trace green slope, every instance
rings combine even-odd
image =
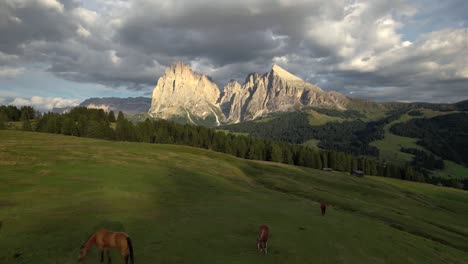
[[[390,132],[390,127],[394,125],[394,124],[407,122],[415,118],[433,118],[433,117],[458,113],[458,111],[436,111],[428,109],[415,109],[422,114],[419,116],[411,116],[406,113],[397,120],[390,123],[384,127],[385,135],[384,139],[371,142],[370,145],[378,148],[380,159],[388,161],[397,164],[404,164],[405,162],[409,162],[413,159],[414,155],[406,153],[400,151],[401,148],[411,148],[420,149],[429,152],[429,151],[420,145],[416,144],[419,139],[396,135]],[[446,168],[443,170],[432,171],[434,175],[442,177],[453,177],[458,179],[462,179],[468,177],[468,168],[454,162],[448,160],[444,160]]]
[[[0,131],[0,263],[75,263],[79,248],[92,231],[100,227],[124,230],[131,235],[135,249],[136,263],[465,263],[468,258],[468,193],[454,189],[374,177],[356,178],[343,173],[322,171],[266,162],[248,161],[209,151],[181,146],[115,142],[54,135],[13,131]],[[254,245],[258,226],[265,222],[271,226],[270,255],[258,255]],[[323,199],[333,205],[325,217],[320,216],[317,201]],[[98,263],[98,253],[94,248],[85,263]],[[117,253],[113,251],[113,263],[123,263]]]

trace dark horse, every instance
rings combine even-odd
[[[326,209],[328,205],[326,203],[322,202],[321,201],[320,206],[322,216],[324,216],[326,212]]]
[[[100,262],[103,263],[104,261],[104,251],[107,251],[108,263],[111,263],[111,260],[109,250],[111,248],[116,248],[121,254],[125,259],[125,263],[128,264],[129,259],[130,257],[131,264],[134,264],[134,260],[132,243],[128,234],[121,232],[115,232],[104,229],[100,229],[91,236],[80,249],[79,261],[83,260],[86,256],[89,249],[95,244],[97,245],[101,253],[101,257]]]
[[[260,228],[259,232],[259,236],[257,239],[257,250],[261,252],[262,252],[263,250],[266,255],[267,253],[268,244],[267,244],[269,236],[269,227],[266,225],[261,225]]]

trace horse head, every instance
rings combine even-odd
[[[80,248],[80,253],[78,259],[79,262],[83,260],[86,257],[87,253],[87,248],[85,248],[84,246]]]

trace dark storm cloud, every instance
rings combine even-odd
[[[36,0],[5,0],[0,3],[0,34],[7,37],[0,42],[0,78],[11,78],[21,73],[30,65],[42,65],[44,69],[61,78],[78,82],[98,83],[108,86],[150,91],[166,66],[178,60],[190,63],[195,70],[211,76],[221,87],[232,78],[242,82],[249,72],[266,72],[273,63],[279,64],[293,73],[326,89],[339,91],[348,95],[382,100],[441,101],[468,98],[467,82],[468,77],[467,50],[466,15],[458,10],[460,2],[455,0],[424,7],[425,2],[395,1],[351,1],[341,0],[327,1],[289,0],[187,1],[114,0],[86,2],[96,10],[85,9],[78,1]],[[437,24],[436,31],[427,34],[427,20]],[[453,12],[456,16],[450,23],[445,18]],[[403,32],[411,31],[411,38],[406,39]],[[435,5],[441,13],[433,12]]]
[[[0,43],[0,51],[6,53],[13,53],[17,54],[21,53],[21,44],[36,40],[41,40],[53,42],[57,41],[59,42],[72,36],[76,28],[72,21],[68,20],[66,14],[55,8],[42,5],[35,1],[2,1],[0,4],[0,31],[2,35],[2,40]],[[72,6],[68,2],[67,7]],[[66,9],[65,5],[61,8]]]
[[[254,60],[260,58],[270,59],[274,56],[282,55],[297,49],[302,39],[301,35],[304,29],[304,18],[311,16],[318,15],[322,8],[318,4],[311,1],[291,6],[281,6],[278,2],[266,1],[260,3],[253,1],[251,5],[236,5],[231,2],[212,4],[208,1],[186,1],[182,9],[178,5],[163,7],[150,1],[136,1],[132,9],[136,9],[132,16],[126,19],[118,32],[117,39],[130,46],[137,47],[145,52],[157,54],[164,54],[172,56],[184,56],[190,59],[207,58],[215,65],[219,66],[238,62]],[[138,10],[153,10],[145,14]]]

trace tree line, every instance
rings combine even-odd
[[[414,155],[414,157],[411,163],[415,168],[421,171],[430,170],[442,170],[446,167],[445,166],[443,159],[437,157],[431,153],[418,149],[412,148],[403,148],[404,147],[400,148],[401,153],[402,152]]]
[[[414,138],[418,139],[417,144],[422,146],[438,156],[444,159],[450,160],[465,166],[468,166],[468,113],[462,112],[451,114],[443,115],[427,119],[413,119],[407,122],[394,124],[390,129],[391,132],[397,135]]]
[[[65,114],[46,113],[36,118],[35,126],[30,131],[58,134],[123,141],[185,145],[200,148],[208,149],[246,159],[270,161],[318,169],[329,168],[339,171],[350,172],[357,170],[361,170],[367,175],[381,176],[420,182],[430,182],[429,176],[409,166],[399,166],[382,162],[373,157],[361,156],[354,156],[348,153],[330,150],[326,151],[302,145],[235,134],[201,126],[195,126],[187,124],[183,125],[165,120],[146,120],[135,124],[127,120],[121,111],[116,118],[114,112],[106,112],[101,109],[88,109],[84,107],[78,107]]]
[[[288,113],[281,113],[272,115],[272,119],[265,122],[249,121],[236,124],[222,126],[222,128],[231,131],[248,133],[256,137],[265,138],[272,140],[285,141],[294,144],[301,144],[311,139],[315,139],[320,140],[319,147],[324,149],[350,153],[354,155],[365,155],[379,157],[379,149],[368,144],[373,141],[383,139],[385,134],[384,127],[391,122],[398,119],[406,111],[400,110],[393,110],[385,118],[375,121],[366,122],[360,119],[350,121],[338,122],[329,122],[323,125],[317,126],[310,125],[309,121],[310,115],[304,111],[299,111]],[[333,114],[335,110],[320,110],[324,113]],[[354,111],[346,111],[344,115],[352,116]]]

